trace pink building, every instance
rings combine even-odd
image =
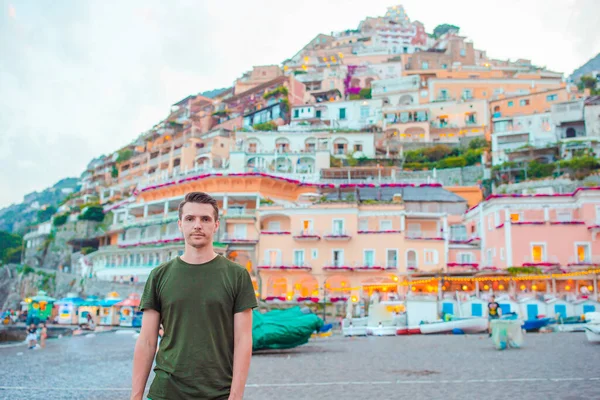
[[[547,291],[580,293],[579,288],[592,288],[597,294],[597,277],[583,273],[600,264],[600,247],[596,242],[596,237],[600,227],[600,188],[580,188],[573,193],[546,195],[493,195],[466,213],[463,231],[465,240],[480,243],[481,249],[480,269],[497,270],[501,271],[511,267],[528,268],[537,268],[544,273],[554,272],[551,286],[536,282],[533,278],[518,287],[523,290],[546,287]],[[571,277],[577,271],[582,272],[577,279],[562,279],[556,273]]]

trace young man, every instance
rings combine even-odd
[[[150,274],[145,287],[140,306],[144,313],[141,331],[134,351],[132,390],[131,399],[141,400],[156,351],[159,327],[162,323],[164,331],[156,357],[155,376],[147,396],[152,400],[203,399],[226,400],[242,399],[250,363],[252,348],[252,310],[257,304],[254,290],[248,270],[215,253],[213,247],[213,237],[219,226],[217,201],[206,193],[193,192],[187,194],[179,207],[179,227],[184,236],[185,244],[184,254],[155,268]]]
[[[495,319],[499,319],[501,312],[500,304],[495,301],[495,296],[492,295],[489,303],[488,304],[488,332],[491,337],[491,321]]]

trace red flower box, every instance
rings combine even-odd
[[[574,220],[572,221],[551,221],[550,224],[553,225],[583,225],[586,223],[583,221]]]
[[[355,270],[385,270],[385,268],[381,266],[370,266],[372,267],[366,266],[358,266],[360,267],[356,267]]]
[[[470,267],[476,269],[478,268],[479,264],[475,263],[447,263],[447,266],[451,268],[452,267]]]
[[[260,233],[263,235],[289,235],[292,233],[288,231],[282,231],[278,232],[272,231],[261,231]]]
[[[346,297],[331,297],[329,300],[331,303],[344,302],[348,300],[348,298]]]
[[[297,300],[299,302],[305,302],[309,301],[315,303],[316,303],[319,301],[318,297],[298,297]]]
[[[286,300],[286,297],[284,296],[269,296],[264,300],[269,301],[273,301],[277,300],[284,301]]]
[[[369,230],[365,231],[358,231],[358,234],[389,234],[400,233],[403,231],[397,230],[392,230],[376,231],[372,231]]]
[[[343,270],[352,271],[353,269],[352,267],[346,266],[325,266],[324,265],[323,270]]]

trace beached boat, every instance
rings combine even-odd
[[[353,318],[351,319],[344,319],[342,322],[342,332],[343,336],[367,336],[367,330],[368,318]]]
[[[539,318],[535,319],[530,319],[523,322],[522,329],[523,329],[528,332],[535,332],[548,325],[554,321],[556,321],[551,318]]]
[[[600,325],[596,324],[588,324],[585,328],[585,330],[586,336],[589,342],[592,343],[600,344]]]
[[[408,326],[404,327],[398,327],[396,331],[396,335],[406,335],[421,334],[421,331],[420,326]]]
[[[422,334],[450,333],[455,329],[458,329],[465,333],[479,333],[487,331],[488,327],[488,321],[483,318],[458,318],[447,321],[442,320],[429,323],[424,323],[419,326]]]

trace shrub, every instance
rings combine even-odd
[[[360,90],[359,95],[361,98],[366,99],[371,99],[372,97],[372,92],[371,88],[364,88]]]
[[[460,156],[456,157],[448,157],[441,160],[437,163],[437,168],[456,168],[463,167],[467,165],[467,162],[465,158]]]
[[[256,130],[259,131],[273,131],[277,130],[277,125],[272,121],[268,121],[268,122],[256,124],[252,127]]]
[[[487,148],[489,147],[489,143],[483,138],[475,138],[469,142],[469,149],[474,149]]]
[[[534,160],[529,163],[527,167],[527,174],[529,178],[542,178],[552,176],[552,175],[556,168],[555,164],[551,163],[549,164],[543,164],[538,162]]]
[[[63,213],[65,214],[60,214],[54,217],[53,222],[53,226],[58,227],[63,225],[67,222],[69,214],[70,213]]]
[[[104,212],[102,207],[97,205],[93,205],[95,206],[88,206],[83,213],[78,216],[78,219],[81,220],[93,221],[102,222],[104,219]]]

